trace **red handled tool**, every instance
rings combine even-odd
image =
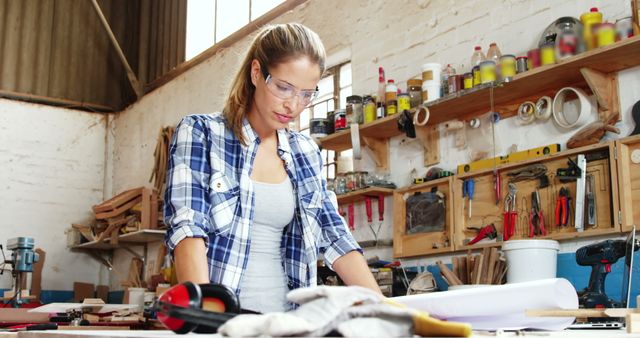
[[[497,237],[497,231],[493,223],[483,227],[479,229],[477,228],[469,228],[477,231],[477,235],[470,241],[466,244],[468,245],[472,245],[476,243],[485,238],[494,239]]]
[[[349,204],[347,213],[348,219],[348,225],[350,230],[355,230],[354,217],[354,206],[352,202],[351,204]]]
[[[516,207],[517,192],[517,188],[514,183],[509,183],[508,186],[509,191],[505,198],[504,202],[503,235],[503,240],[508,240],[515,234],[515,230],[517,219],[518,213]]]
[[[556,227],[563,226],[567,226],[569,217],[569,202],[570,198],[568,188],[562,187],[560,191],[556,201],[555,214],[555,223]]]

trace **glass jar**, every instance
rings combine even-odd
[[[596,39],[598,48],[609,45],[615,42],[616,36],[616,28],[614,24],[610,23],[602,23],[597,25],[595,29]]]
[[[464,89],[468,89],[473,88],[474,84],[474,76],[472,72],[469,72],[464,74],[463,87]]]
[[[555,43],[551,42],[544,45],[540,48],[540,55],[541,65],[547,65],[554,64],[556,63],[555,52]]]
[[[411,108],[413,108],[417,107],[421,104],[422,100],[422,92],[421,94],[422,88],[422,81],[419,79],[411,79],[407,81],[407,88],[408,94],[410,98],[410,102]]]
[[[516,75],[516,59],[515,55],[509,54],[501,56],[500,61],[500,72],[502,79],[509,79]]]
[[[357,190],[357,185],[356,172],[351,171],[346,173],[346,188],[347,192]]]
[[[362,189],[367,188],[368,184],[368,172],[364,171],[358,171],[360,172],[356,172],[357,187],[358,189]]]
[[[347,102],[346,108],[347,118],[351,123],[364,124],[363,105],[363,100],[361,96],[353,95],[346,98],[346,104]],[[348,119],[350,115],[351,119]]]
[[[331,178],[328,178],[327,181],[327,190],[335,192],[335,179]]]
[[[341,109],[340,110],[336,110],[334,114],[334,131],[338,131],[343,130],[347,128],[347,124],[346,111]]]
[[[488,83],[492,82],[496,80],[496,66],[495,62],[491,60],[487,60],[480,63],[479,68],[480,66],[480,79],[482,84]]]
[[[386,116],[393,115],[397,113],[397,101],[395,100],[389,100],[388,102],[387,100],[386,112]]]
[[[347,193],[349,191],[347,190],[346,175],[342,173],[341,174],[337,174],[334,184],[335,193],[338,195]]]
[[[474,87],[479,85],[481,84],[481,80],[480,69],[479,65],[477,65],[472,68],[473,78],[473,85]]]
[[[363,101],[364,119],[364,123],[368,123],[376,120],[377,111],[376,113],[377,106],[376,108],[376,103],[372,96],[364,96]]]
[[[327,116],[326,118],[328,122],[326,128],[327,134],[333,134],[335,130],[335,115],[334,111],[329,111],[328,113],[327,111]]]
[[[411,108],[411,104],[410,97],[408,93],[399,93],[397,97],[397,106],[398,112],[402,112],[406,110],[410,110]]]

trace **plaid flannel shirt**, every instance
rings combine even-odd
[[[178,124],[170,150],[164,201],[164,219],[169,228],[165,240],[171,253],[180,241],[188,237],[204,238],[207,248],[210,281],[228,286],[237,294],[248,260],[255,205],[253,186],[250,176],[260,139],[245,118],[242,129],[248,144],[244,147],[226,125],[224,117],[219,113],[211,115],[189,115]],[[299,133],[278,129],[278,154],[285,164],[286,171],[293,185],[296,202],[294,218],[284,231],[281,243],[281,251],[289,289],[315,285],[317,277],[316,264],[319,252],[323,254],[326,263],[330,267],[337,258],[353,250],[361,251],[339,215],[326,190],[326,181],[321,177],[322,160],[318,147],[310,138]]]

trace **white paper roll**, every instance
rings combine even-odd
[[[555,96],[553,102],[553,116],[555,121],[559,126],[567,129],[582,126],[589,120],[593,108],[591,103],[586,94],[581,89],[570,87],[565,87],[558,91]],[[569,92],[574,92],[578,97],[579,102],[578,117],[573,121],[568,121],[564,112],[564,105],[566,98],[566,94]]]
[[[495,285],[451,291],[430,293],[392,298],[392,300],[410,307],[428,312],[432,316],[442,319],[470,323],[474,330],[490,330],[531,328],[547,330],[561,330],[573,323],[574,317],[529,317],[525,315],[525,310],[534,309],[578,309],[578,298],[576,290],[570,282],[562,278],[555,278],[536,281],[501,285]]]
[[[353,123],[351,124],[350,125],[350,131],[351,139],[353,154],[353,158],[358,160],[362,158],[361,153],[361,149],[359,133],[359,126],[357,123]]]

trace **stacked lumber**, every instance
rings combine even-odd
[[[132,232],[144,229],[157,229],[159,217],[158,200],[158,196],[155,190],[144,187],[137,187],[123,192],[99,204],[93,206],[92,209],[95,215],[95,221],[91,225],[75,224],[71,226],[78,231],[84,238],[91,242],[95,241],[99,242],[110,237],[110,241],[113,245],[118,243],[118,234]]]
[[[506,273],[506,260],[498,250],[497,248],[484,248],[481,253],[473,256],[470,251],[464,257],[452,257],[452,269],[450,269],[441,261],[436,262],[444,279],[445,279],[449,286],[479,284],[503,284]]]

